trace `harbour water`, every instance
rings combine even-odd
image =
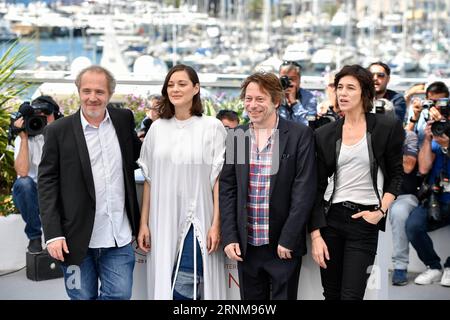
[[[72,38],[68,37],[64,37],[60,38],[48,38],[44,39],[28,38],[21,38],[15,50],[16,51],[25,48],[29,56],[28,62],[26,68],[29,69],[33,69],[36,65],[36,57],[41,56],[66,56],[69,63],[76,58],[82,56],[88,57],[92,63],[99,63],[101,59],[101,52],[98,52],[92,49],[86,49],[85,45],[87,41],[86,38],[80,37],[76,37]],[[0,57],[4,54],[10,44],[6,42],[0,42]],[[91,37],[89,41],[93,42],[97,41],[97,37]]]
[[[29,58],[26,67],[28,69],[34,69],[36,66],[36,57],[41,56],[66,56],[69,64],[74,59],[81,56],[89,58],[93,64],[99,63],[102,57],[102,52],[87,47],[86,43],[95,43],[98,39],[98,37],[92,36],[88,39],[81,37],[76,37],[72,38],[68,37],[39,39],[33,38],[21,38],[18,43],[14,51],[16,51],[22,48],[26,48]],[[318,71],[307,68],[303,70],[303,74],[309,76],[318,76],[323,74],[323,71]],[[423,72],[417,71],[406,73],[406,75],[404,76],[413,78],[426,76]],[[11,43],[4,42],[0,42],[0,57],[4,54]]]

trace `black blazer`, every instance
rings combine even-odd
[[[38,171],[38,190],[40,211],[43,229],[46,241],[56,237],[65,236],[70,253],[65,256],[65,263],[79,265],[86,255],[92,232],[95,214],[95,191],[89,156],[80,118],[80,110],[74,114],[56,121],[45,128],[45,143],[43,149],[42,159]],[[141,143],[137,137],[134,128],[134,118],[130,110],[108,107],[108,111],[117,135],[122,154],[126,212],[134,235],[137,235],[140,217],[137,199],[134,175],[134,169],[137,168],[136,161],[139,155]]]
[[[381,168],[384,178],[384,182],[383,191],[397,196],[400,191],[402,181],[403,169],[403,154],[402,150],[405,133],[400,121],[391,117],[379,114],[366,113],[367,139],[369,151],[370,167],[371,174],[374,190],[377,190],[377,176],[378,168]],[[326,226],[326,209],[327,204],[324,200],[324,196],[328,183],[328,178],[332,176],[336,171],[337,157],[340,151],[342,140],[342,130],[344,122],[343,118],[319,128],[315,132],[315,139],[317,160],[318,180],[318,190],[311,219],[309,223],[309,232]],[[386,219],[381,219],[378,225],[379,229],[384,231]],[[383,194],[379,195],[381,201]]]
[[[279,118],[279,153],[273,151],[273,158],[272,163],[279,163],[278,171],[271,175],[270,188],[269,221],[269,246],[275,252],[279,244],[293,251],[293,255],[300,256],[306,254],[306,227],[313,204],[316,188],[316,172],[314,154],[313,131],[306,126]],[[230,143],[237,140],[238,132],[242,133],[241,139],[250,127],[246,125],[229,132],[227,140],[226,160],[220,176],[219,187],[219,199],[223,245],[225,246],[231,243],[239,243],[243,257],[246,253],[248,236],[247,223],[247,200],[249,180],[249,166],[250,138],[249,134],[245,135],[245,148],[243,152],[237,152],[240,143]],[[274,145],[272,150],[277,150],[278,145]]]

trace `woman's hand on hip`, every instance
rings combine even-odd
[[[383,215],[379,210],[373,211],[369,211],[365,210],[367,211],[362,211],[358,213],[352,215],[351,217],[354,219],[362,218],[363,219],[367,222],[371,224],[375,225],[382,219]]]

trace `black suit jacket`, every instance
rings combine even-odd
[[[399,120],[380,114],[366,113],[367,140],[368,144],[370,163],[370,169],[374,190],[376,186],[378,168],[381,168],[384,176],[384,182],[383,191],[397,196],[400,191],[402,181],[403,169],[403,154],[402,150],[405,132]],[[312,231],[326,226],[326,204],[324,200],[324,196],[328,183],[328,178],[332,176],[336,170],[337,156],[340,150],[342,141],[342,130],[344,122],[343,118],[319,128],[315,132],[315,139],[317,158],[318,182],[318,190],[314,207],[309,226],[309,230]],[[379,230],[384,230],[386,219],[381,219],[378,225]],[[384,196],[380,194],[380,200]]]
[[[70,254],[65,255],[65,263],[79,265],[85,257],[92,233],[96,207],[95,202],[95,192],[90,160],[80,118],[80,110],[72,115],[61,119],[47,126],[44,133],[45,141],[41,162],[38,171],[38,190],[40,211],[43,229],[46,241],[57,237],[64,236],[67,242]],[[137,168],[136,161],[139,155],[141,143],[137,137],[134,128],[134,119],[131,110],[108,107],[108,111],[117,135],[122,155],[126,211],[134,235],[137,235],[140,220],[133,169]]]
[[[305,231],[312,207],[316,191],[316,173],[314,151],[313,132],[309,127],[279,118],[278,130],[279,134],[279,145],[273,145],[274,151],[279,147],[279,152],[273,152],[272,166],[279,162],[278,171],[271,175],[270,188],[269,221],[269,246],[275,252],[279,244],[293,251],[293,255],[300,256],[306,253]],[[219,199],[223,245],[225,246],[231,243],[239,243],[242,254],[245,260],[248,239],[247,220],[247,200],[249,181],[249,166],[250,136],[243,133],[249,133],[247,124],[229,132],[227,139],[226,160],[220,176],[219,187]],[[238,144],[237,139],[244,143]]]

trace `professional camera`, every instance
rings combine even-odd
[[[308,121],[308,125],[314,130],[322,126],[331,122],[333,122],[339,119],[339,115],[335,112],[333,111],[333,107],[331,106],[330,105],[326,113],[322,115],[318,116],[314,114],[310,114],[308,113],[306,118]]]
[[[446,171],[442,170],[439,175],[434,184],[431,185],[424,181],[422,185],[418,191],[417,196],[420,202],[427,200],[428,214],[428,220],[431,222],[439,222],[443,220],[443,215],[441,212],[438,197],[440,195],[448,189],[450,181]]]
[[[287,88],[293,87],[292,83],[288,76],[285,75],[280,77],[280,82],[283,89],[284,90],[289,89]]]
[[[431,190],[431,186],[424,180],[421,186],[417,188],[417,193],[416,195],[419,201],[421,202],[428,198],[430,194]]]
[[[437,197],[438,192],[433,191],[430,195],[429,199],[428,208],[428,219],[433,221],[438,222],[441,220],[440,207]]]
[[[374,102],[374,107],[372,111],[374,113],[379,114],[383,114],[389,117],[393,118],[397,117],[395,115],[395,109],[393,103],[389,100],[385,98],[379,98],[381,99],[376,99]]]
[[[47,119],[46,115],[50,115],[54,110],[47,104],[39,103],[41,104],[32,104],[29,102],[24,102],[19,108],[19,112],[15,113],[11,115],[11,124],[13,132],[17,134],[21,131],[25,131],[29,136],[34,136],[42,133],[43,129],[47,124]],[[24,128],[18,128],[14,127],[14,122],[23,116],[24,122]]]
[[[385,101],[381,99],[376,99],[374,103],[375,113],[379,113],[384,114],[386,110],[385,107],[386,103]]]
[[[432,185],[431,185],[424,181],[417,193],[417,197],[420,202],[427,204],[428,210],[428,218],[429,220],[437,222],[441,220],[440,205],[437,196],[442,193],[442,188],[440,183],[438,182]]]
[[[442,99],[430,100],[422,100],[422,107],[425,109],[429,109],[433,107],[437,108],[442,116],[442,120],[432,123],[431,128],[432,134],[436,136],[441,136],[445,134],[450,137],[450,124],[448,118],[450,115],[450,106],[448,98],[440,98]]]
[[[24,131],[30,136],[35,136],[41,134],[44,128],[47,124],[47,116],[53,113],[56,119],[60,118],[64,115],[60,113],[58,104],[49,96],[41,96],[30,102],[25,102],[20,105],[18,112],[12,113],[10,117],[9,140],[11,141],[13,137],[23,131]],[[14,126],[15,121],[21,118],[22,116],[24,120],[24,127],[18,128]]]

